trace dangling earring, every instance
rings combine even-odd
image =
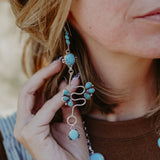
[[[86,104],[86,100],[90,99],[92,95],[95,91],[93,84],[91,82],[87,82],[85,85],[85,87],[81,85],[75,87],[76,89],[80,88],[83,90],[79,93],[80,92],[75,92],[69,93],[69,91],[65,89],[63,92],[62,101],[64,101],[66,106],[72,107],[72,113],[67,118],[67,124],[70,126],[69,139],[74,140],[78,139],[80,136],[78,131],[75,127],[75,126],[77,123],[77,118],[74,114],[74,111],[75,107],[79,106],[83,106]],[[73,65],[76,63],[74,55],[70,52],[70,40],[69,33],[66,28],[64,28],[65,32],[65,40],[67,45],[66,54],[62,60],[62,62],[66,64],[68,66],[69,70],[68,69],[69,77],[69,85],[71,85],[71,80],[74,72],[73,67]],[[77,95],[79,96],[83,96],[80,98],[72,98]],[[77,102],[81,102],[82,103],[79,103]],[[78,101],[75,103],[74,102]]]
[[[74,71],[72,68],[73,64],[74,66],[75,61],[75,57],[74,56],[70,51],[70,42],[69,33],[66,29],[67,28],[64,28],[65,30],[65,41],[67,45],[66,54],[62,60],[62,62],[66,64],[68,66],[69,70],[68,71],[70,75],[69,78],[69,85],[71,85],[71,81]]]

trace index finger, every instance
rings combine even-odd
[[[59,72],[62,66],[61,58],[52,63],[48,66],[40,70],[31,77],[21,90],[19,97],[18,106],[17,117],[22,116],[23,116],[24,119],[32,116],[31,114],[31,110],[33,107],[35,99],[35,95],[34,95],[37,90],[42,86],[46,79],[50,78],[50,77]]]
[[[62,66],[62,62],[61,61],[62,57],[58,58],[60,59],[54,61],[54,62],[47,66],[43,68],[34,74],[30,79],[25,85],[22,90],[22,92],[24,92],[28,94],[34,94],[42,85],[45,81],[45,80],[49,78],[55,74],[59,72]]]

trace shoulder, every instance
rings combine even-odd
[[[30,155],[20,143],[15,139],[13,134],[14,128],[16,121],[16,114],[17,116],[16,112],[11,115],[4,117],[0,116],[0,129],[3,139],[3,143],[7,156],[8,160],[33,160],[31,156]]]

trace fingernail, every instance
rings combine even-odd
[[[72,79],[71,84],[74,85],[74,83],[80,76],[79,72],[78,74],[75,75]]]
[[[72,80],[77,79],[80,77],[80,73],[77,73],[72,79]]]
[[[60,57],[53,61],[50,65],[54,64],[56,62],[62,61],[61,60],[63,56],[60,56]]]
[[[61,56],[54,61],[60,61],[63,57],[64,56]]]
[[[63,77],[66,83],[68,83],[68,81],[66,77],[65,76]]]

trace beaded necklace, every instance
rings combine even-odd
[[[90,157],[90,160],[105,160],[104,156],[100,153],[95,153],[93,149],[92,148],[88,133],[85,121],[83,119],[83,125],[85,133],[85,134],[87,141],[88,148]],[[157,144],[160,149],[160,136],[157,140]],[[157,133],[159,136],[160,128],[158,130],[157,128]]]
[[[85,134],[87,141],[88,148],[90,157],[90,160],[105,160],[102,154],[100,153],[95,153],[93,149],[92,148],[91,144],[87,130],[87,128],[84,120],[83,123]]]

